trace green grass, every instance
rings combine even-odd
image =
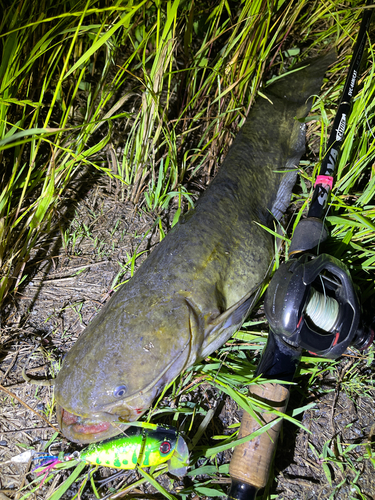
[[[15,292],[24,278],[27,262],[44,234],[50,232],[58,211],[63,207],[71,182],[88,169],[114,177],[120,186],[122,197],[153,211],[167,208],[177,196],[179,200],[178,218],[183,198],[192,206],[194,201],[183,183],[198,173],[203,164],[209,175],[241,124],[259,86],[266,64],[278,57],[287,57],[279,47],[286,35],[300,28],[297,45],[290,53],[301,54],[298,44],[321,47],[328,43],[344,44],[354,26],[355,10],[340,11],[340,21],[346,29],[338,31],[334,22],[325,21],[335,10],[333,5],[321,7],[311,16],[303,14],[307,3],[302,1],[294,6],[280,1],[278,14],[274,15],[267,2],[245,2],[238,13],[225,2],[218,2],[212,11],[198,5],[176,1],[165,6],[142,2],[131,7],[121,3],[114,7],[96,8],[95,3],[57,6],[47,1],[40,16],[41,6],[33,6],[31,11],[14,2],[7,10],[1,25],[3,56],[0,72],[0,153],[5,169],[1,182],[0,211],[0,264],[3,271],[0,284],[0,302],[10,291]],[[353,188],[372,155],[368,137],[364,136],[361,145],[353,144],[353,137],[348,137],[338,175],[344,194]],[[371,88],[366,97],[356,103],[352,118],[360,123],[370,119],[363,114],[371,112]],[[342,172],[356,146],[367,153],[362,162],[355,162],[356,174]],[[122,123],[124,131],[120,142],[121,154],[115,154],[112,127]],[[362,206],[371,199],[372,183],[357,201]],[[329,91],[330,102],[339,97],[339,84]],[[325,121],[325,130],[328,118],[322,103],[318,110]],[[123,55],[115,67],[114,62],[121,49]],[[317,31],[315,25],[323,22],[324,30]],[[109,159],[107,167],[103,161],[105,150]],[[372,86],[369,74],[367,85]]]
[[[192,205],[193,201],[185,185],[205,164],[206,178],[213,173],[216,163],[240,126],[260,84],[267,61],[275,56],[285,33],[292,29],[300,11],[307,2],[301,2],[295,10],[283,1],[276,17],[270,3],[263,0],[244,2],[239,10],[224,1],[217,2],[212,10],[203,4],[178,1],[163,3],[141,2],[133,5],[120,1],[114,6],[98,8],[93,1],[75,3],[46,1],[41,5],[33,4],[30,9],[16,1],[5,11],[0,30],[3,56],[0,71],[0,160],[5,167],[1,182],[0,211],[0,265],[3,271],[0,283],[0,303],[9,292],[15,293],[24,278],[26,265],[44,235],[51,233],[58,214],[65,206],[75,180],[89,171],[114,177],[124,198],[154,211],[167,208],[176,196]],[[120,139],[114,130],[120,123],[122,132]]]
[[[49,252],[48,236],[62,232],[61,247],[74,256],[80,237],[92,238],[99,256],[102,249],[87,226],[60,229],[72,192],[82,179],[109,176],[118,187],[119,197],[153,213],[157,221],[162,211],[174,206],[177,219],[182,210],[193,205],[192,180],[206,181],[211,178],[243,121],[262,83],[299,60],[335,44],[340,55],[312,112],[316,120],[309,127],[309,143],[312,148],[301,168],[299,186],[293,199],[295,205],[294,227],[306,209],[333,118],[349,65],[362,2],[339,3],[301,0],[297,2],[244,1],[240,3],[217,0],[207,7],[207,2],[186,0],[101,3],[45,0],[39,3],[15,1],[3,11],[0,33],[2,56],[0,68],[0,160],[2,167],[0,179],[0,303],[12,298],[31,272],[27,263],[38,251]],[[201,404],[189,404],[189,395],[199,388],[216,387],[216,394],[229,394],[241,407],[254,413],[258,406],[248,395],[247,386],[254,382],[254,365],[249,365],[247,354],[259,353],[265,345],[267,325],[251,323],[204,363],[182,375],[170,389],[167,405],[162,397],[151,412],[155,419],[166,415],[192,438],[191,487],[178,491],[181,498],[223,495],[227,487],[210,481],[228,475],[227,464],[220,464],[217,457],[236,439],[238,427],[230,427],[228,436],[216,435],[212,442],[201,437],[212,424],[207,402],[202,398]],[[368,44],[368,60],[362,73],[361,88],[355,100],[326,220],[332,235],[326,250],[347,263],[366,309],[374,298],[375,237],[374,176],[373,165],[375,152],[374,114],[373,45]],[[331,453],[330,442],[321,450],[314,451],[324,467],[328,483],[332,482],[330,465],[359,470],[350,448],[338,441],[339,458]],[[307,381],[306,393],[317,387],[321,373],[337,370],[337,363],[304,357],[299,374]],[[373,388],[355,365],[341,383],[345,391],[365,394]],[[68,481],[80,480],[89,489],[88,475],[79,468]],[[124,266],[134,272],[137,249]],[[22,498],[27,498],[33,489],[30,484]],[[371,448],[367,449],[368,459],[374,461]],[[63,498],[61,489],[52,498]],[[178,401],[171,411],[170,400]],[[137,485],[151,478],[145,475]],[[365,360],[372,361],[371,351]]]

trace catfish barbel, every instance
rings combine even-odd
[[[252,308],[257,291],[267,276],[274,253],[274,239],[261,225],[272,228],[275,221],[280,219],[289,204],[299,161],[305,149],[305,125],[301,122],[311,108],[312,96],[319,93],[323,76],[335,56],[331,53],[323,58],[307,63],[305,67],[278,80],[265,90],[268,99],[259,96],[244,125],[234,141],[216,177],[193,209],[181,217],[179,221],[142,264],[132,279],[121,287],[88,326],[67,355],[55,382],[55,394],[59,424],[64,435],[70,440],[81,443],[95,442],[119,433],[126,427],[118,424],[119,419],[128,422],[138,419],[150,406],[161,390],[185,369],[215,351],[240,327]]]

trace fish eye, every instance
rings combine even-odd
[[[161,453],[166,454],[171,450],[171,444],[167,441],[163,441],[165,442],[162,442],[159,449]]]
[[[119,398],[123,397],[126,393],[127,389],[125,385],[119,385],[121,386],[117,386],[113,391],[113,394],[114,396]]]

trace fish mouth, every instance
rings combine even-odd
[[[119,434],[129,427],[129,424],[123,424],[119,422],[119,418],[124,421],[130,422],[138,418],[140,414],[135,417],[129,413],[126,417],[123,413],[121,417],[108,413],[102,413],[96,417],[83,417],[72,413],[57,404],[56,413],[59,426],[61,431],[66,438],[73,442],[81,444],[87,444],[103,440],[115,436]]]

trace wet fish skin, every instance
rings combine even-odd
[[[305,146],[305,125],[294,118],[305,118],[311,106],[310,96],[319,93],[323,74],[335,57],[332,53],[305,68],[274,83],[266,91],[268,99],[259,97],[228,153],[216,177],[192,210],[183,216],[135,273],[134,277],[117,292],[89,325],[67,355],[54,385],[60,426],[67,439],[82,443],[94,442],[117,434],[126,427],[115,423],[120,418],[127,422],[135,420],[147,410],[158,393],[185,369],[217,349],[239,328],[250,311],[255,294],[267,275],[273,256],[274,240],[260,225],[272,227],[274,220],[280,218],[289,204],[297,166]],[[124,386],[124,394],[116,398],[116,388]]]

